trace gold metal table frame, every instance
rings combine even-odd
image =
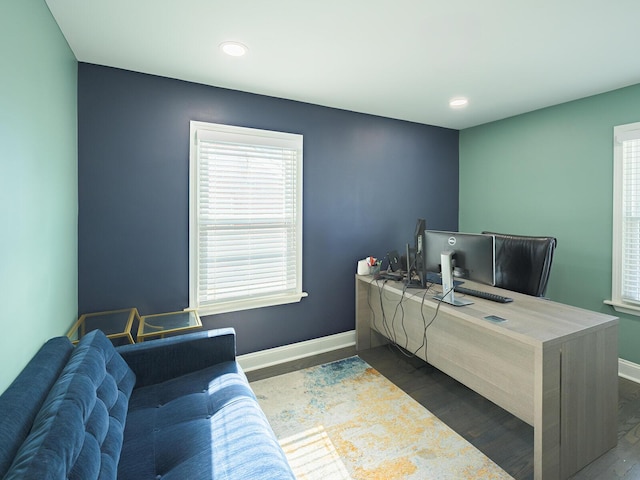
[[[164,313],[142,316],[139,326],[136,339],[138,343],[154,337],[164,338],[165,334],[188,331],[202,327],[200,318],[195,310],[185,310],[174,312]]]
[[[131,332],[132,326],[135,319],[140,321],[140,317],[136,308],[126,308],[117,310],[89,313],[81,315],[66,335],[74,345],[78,343],[81,338],[91,331],[98,329],[104,332],[108,339],[117,339],[122,338],[126,339],[129,343],[133,344],[134,342]]]

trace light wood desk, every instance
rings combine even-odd
[[[438,301],[431,297],[442,290],[438,284],[425,295],[425,290],[409,289],[404,292],[402,283],[376,281],[370,276],[356,276],[356,348],[360,350],[382,345],[391,340],[472,389],[534,427],[534,478],[539,479],[565,479],[616,445],[617,441],[618,375],[618,321],[615,317],[467,281],[465,287],[497,293],[513,298],[513,303],[503,304],[467,296],[474,304],[461,308],[442,303],[434,320],[426,330],[438,307]],[[505,318],[505,322],[495,323],[485,319],[489,314]]]

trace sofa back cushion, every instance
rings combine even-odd
[[[70,357],[73,347],[71,343],[67,337],[56,337],[45,343],[13,382],[0,397],[0,478],[4,477],[10,466],[20,446],[26,438],[37,414],[51,389]]]
[[[129,398],[135,382],[135,376],[102,332],[96,330],[82,338],[50,392],[35,420],[31,432],[19,450],[5,479],[68,479],[72,480],[115,479],[123,438],[123,434]]]

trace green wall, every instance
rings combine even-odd
[[[640,318],[618,314],[602,301],[611,297],[613,130],[615,125],[640,121],[640,84],[630,87],[525,114],[461,131],[460,136],[460,198],[459,225],[460,231],[478,232],[484,230],[518,234],[551,235],[559,238],[547,294],[553,300],[601,312],[620,316],[620,357],[640,364]]]
[[[43,0],[1,0],[0,5],[0,57],[3,61],[0,76],[0,224],[2,228],[0,245],[0,393],[6,388],[42,344],[50,337],[66,333],[77,314],[77,110],[77,62]]]

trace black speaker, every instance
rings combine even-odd
[[[393,251],[387,253],[387,257],[389,262],[389,267],[391,271],[395,272],[399,270],[402,270],[401,259],[401,258],[397,251],[393,250]]]

